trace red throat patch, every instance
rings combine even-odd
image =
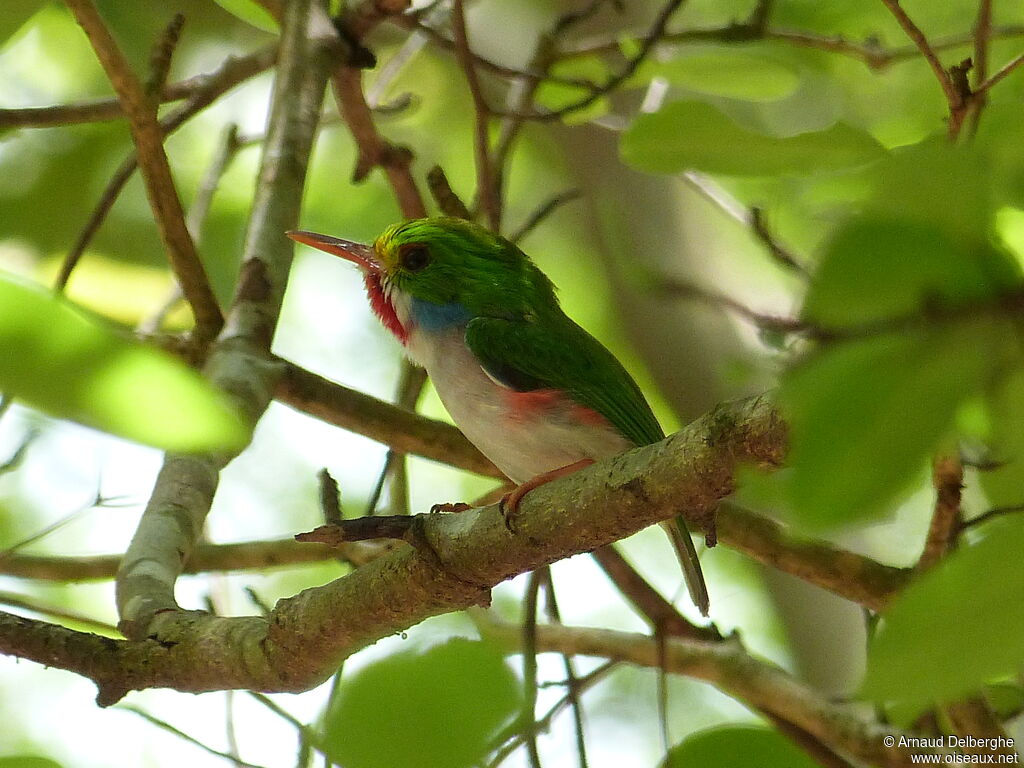
[[[386,328],[394,334],[403,345],[407,343],[409,332],[401,323],[390,300],[384,294],[378,274],[371,272],[364,272],[364,282],[371,308]]]

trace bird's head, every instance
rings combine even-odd
[[[384,324],[404,342],[414,326],[435,330],[480,316],[521,317],[537,312],[537,304],[556,304],[550,281],[514,244],[471,222],[456,218],[434,217],[406,221],[391,226],[369,245],[305,231],[292,231],[287,234],[293,240],[341,257],[357,264],[363,272],[372,307]]]

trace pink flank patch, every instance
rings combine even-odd
[[[554,411],[566,411],[569,418],[579,424],[598,427],[610,426],[608,420],[600,413],[586,406],[571,400],[565,393],[555,389],[541,389],[525,392],[506,390],[504,396],[508,410],[507,419],[514,421],[527,421],[543,417]]]
[[[407,342],[409,333],[399,320],[392,303],[384,294],[377,274],[373,272],[364,272],[364,281],[371,308],[386,328],[394,334],[404,346]]]

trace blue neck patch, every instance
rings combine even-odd
[[[473,316],[466,307],[458,303],[438,304],[413,297],[411,305],[411,312],[417,327],[429,332],[435,332],[466,324]]]

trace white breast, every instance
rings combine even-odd
[[[581,423],[569,408],[554,408],[525,415],[510,409],[508,402],[509,390],[489,377],[465,344],[463,329],[457,327],[438,332],[411,331],[406,348],[409,356],[426,369],[440,398],[454,421],[469,439],[514,482],[521,483],[535,476],[587,458],[597,459],[620,453],[632,444],[608,425]]]

